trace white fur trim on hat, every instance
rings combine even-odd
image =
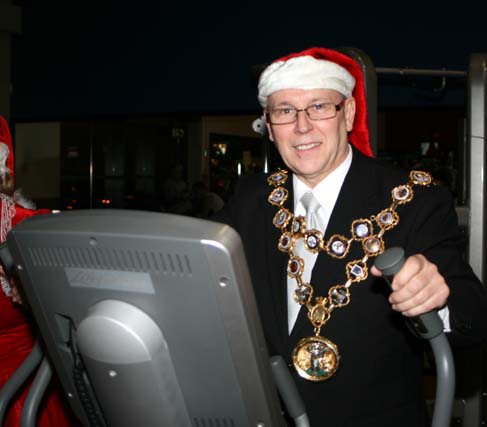
[[[0,166],[1,166],[5,167],[6,165],[7,159],[10,151],[8,145],[2,142],[0,142]]]
[[[272,63],[265,69],[260,78],[258,88],[258,99],[262,106],[266,106],[268,97],[279,90],[290,89],[332,89],[337,91],[347,98],[351,97],[355,84],[355,79],[345,68],[331,61],[321,59],[317,59],[311,56],[301,56],[291,58],[286,61],[277,61]]]

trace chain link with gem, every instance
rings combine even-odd
[[[430,173],[414,170],[409,173],[409,181],[405,184],[394,187],[391,192],[391,205],[378,213],[367,218],[361,218],[353,221],[350,228],[351,238],[335,233],[326,242],[321,231],[315,229],[307,230],[305,217],[295,215],[285,208],[284,204],[288,198],[288,190],[283,187],[288,178],[288,171],[280,170],[267,177],[268,184],[274,188],[268,197],[268,201],[279,208],[273,219],[273,224],[282,231],[278,244],[278,250],[289,254],[289,259],[287,267],[287,274],[296,280],[296,288],[294,292],[294,300],[301,305],[305,305],[308,311],[308,317],[314,328],[315,335],[319,337],[321,328],[327,323],[334,309],[347,306],[350,302],[350,286],[354,283],[364,281],[368,276],[367,262],[369,258],[377,256],[384,252],[384,242],[382,238],[385,232],[395,227],[399,222],[399,216],[396,211],[397,207],[411,201],[414,196],[413,186],[428,186],[433,182]],[[329,290],[327,296],[314,296],[314,288],[311,283],[306,283],[301,279],[305,267],[303,259],[294,253],[295,244],[300,239],[304,239],[304,247],[312,253],[325,252],[333,258],[342,259],[346,257],[350,250],[351,244],[355,241],[362,243],[364,255],[361,259],[348,262],[345,267],[347,279],[346,284],[332,286]],[[375,233],[374,222],[379,230]]]

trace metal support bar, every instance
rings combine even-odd
[[[467,77],[467,71],[458,71],[442,69],[437,70],[433,69],[426,69],[404,68],[396,68],[380,67],[376,67],[376,74],[387,74],[391,75],[394,74],[402,76],[421,76],[442,77],[463,78]]]
[[[89,208],[92,209],[93,207],[94,196],[93,192],[94,180],[94,136],[95,131],[94,128],[95,124],[94,121],[90,121],[89,124]]]
[[[10,407],[11,401],[16,394],[22,387],[27,379],[37,367],[43,358],[43,353],[39,340],[37,340],[34,345],[31,351],[5,384],[0,389],[0,426],[4,426],[4,420],[7,415],[7,411]]]
[[[23,405],[20,423],[21,427],[36,427],[37,423],[36,423],[39,407],[52,376],[52,370],[48,359],[44,357],[36,374]]]
[[[469,67],[467,115],[468,119],[467,128],[467,142],[469,149],[468,155],[469,159],[469,188],[467,198],[467,203],[470,209],[470,226],[468,259],[475,273],[485,283],[487,277],[485,269],[485,232],[484,228],[485,220],[485,183],[486,175],[484,166],[486,162],[486,117],[487,69],[487,54],[472,54]]]
[[[487,134],[486,117],[487,83],[487,54],[471,54],[469,63],[467,87],[467,104],[466,165],[467,183],[466,212],[468,216],[468,260],[477,276],[485,283],[487,276],[485,255],[485,231],[484,227],[486,214],[485,209],[485,187],[486,171],[484,166],[487,158],[486,143]],[[483,398],[485,385],[481,385],[470,395],[464,399],[465,407],[463,422],[463,427],[477,427],[485,425],[484,410],[485,403]],[[470,355],[468,366],[463,373],[472,378],[485,375],[485,354],[481,348]]]

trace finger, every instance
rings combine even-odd
[[[408,316],[413,316],[442,307],[446,304],[450,291],[442,276],[438,275],[428,284],[421,289],[416,293],[411,293],[411,297],[397,302],[393,302],[393,309],[402,313]],[[397,295],[391,296],[391,299],[394,300]]]
[[[408,317],[418,316],[425,313],[429,312],[433,310],[438,310],[445,305],[449,295],[449,290],[446,286],[441,292],[435,293],[429,298],[422,303],[411,308],[401,313]]]
[[[412,300],[413,299],[422,296],[424,297],[424,292],[428,285],[431,280],[430,278],[419,273],[411,277],[410,277],[408,281],[403,283],[399,280],[393,283],[392,287],[393,291],[389,297],[390,303],[396,305],[400,305]]]
[[[389,297],[389,301],[392,305],[393,309],[401,312],[405,312],[413,307],[421,304],[432,296],[426,282],[423,282],[417,278],[414,278],[398,290],[393,292]]]
[[[408,284],[415,279],[419,279],[420,281],[415,283],[419,286],[421,286],[421,280],[425,279],[421,277],[425,274],[429,276],[430,275],[434,275],[435,271],[434,269],[428,270],[432,267],[437,268],[431,263],[423,256],[419,254],[408,257],[400,271],[394,276],[392,283],[392,290],[396,291],[402,288],[407,284]]]

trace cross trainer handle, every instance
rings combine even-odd
[[[419,336],[423,338],[428,339],[432,349],[435,361],[437,374],[436,395],[432,421],[432,427],[445,427],[450,425],[455,389],[455,370],[452,352],[448,341],[444,332],[443,324],[436,310],[431,311],[408,319]],[[386,282],[391,285],[393,276],[401,269],[405,262],[405,253],[403,249],[399,247],[391,247],[378,256],[374,264],[381,271]]]

